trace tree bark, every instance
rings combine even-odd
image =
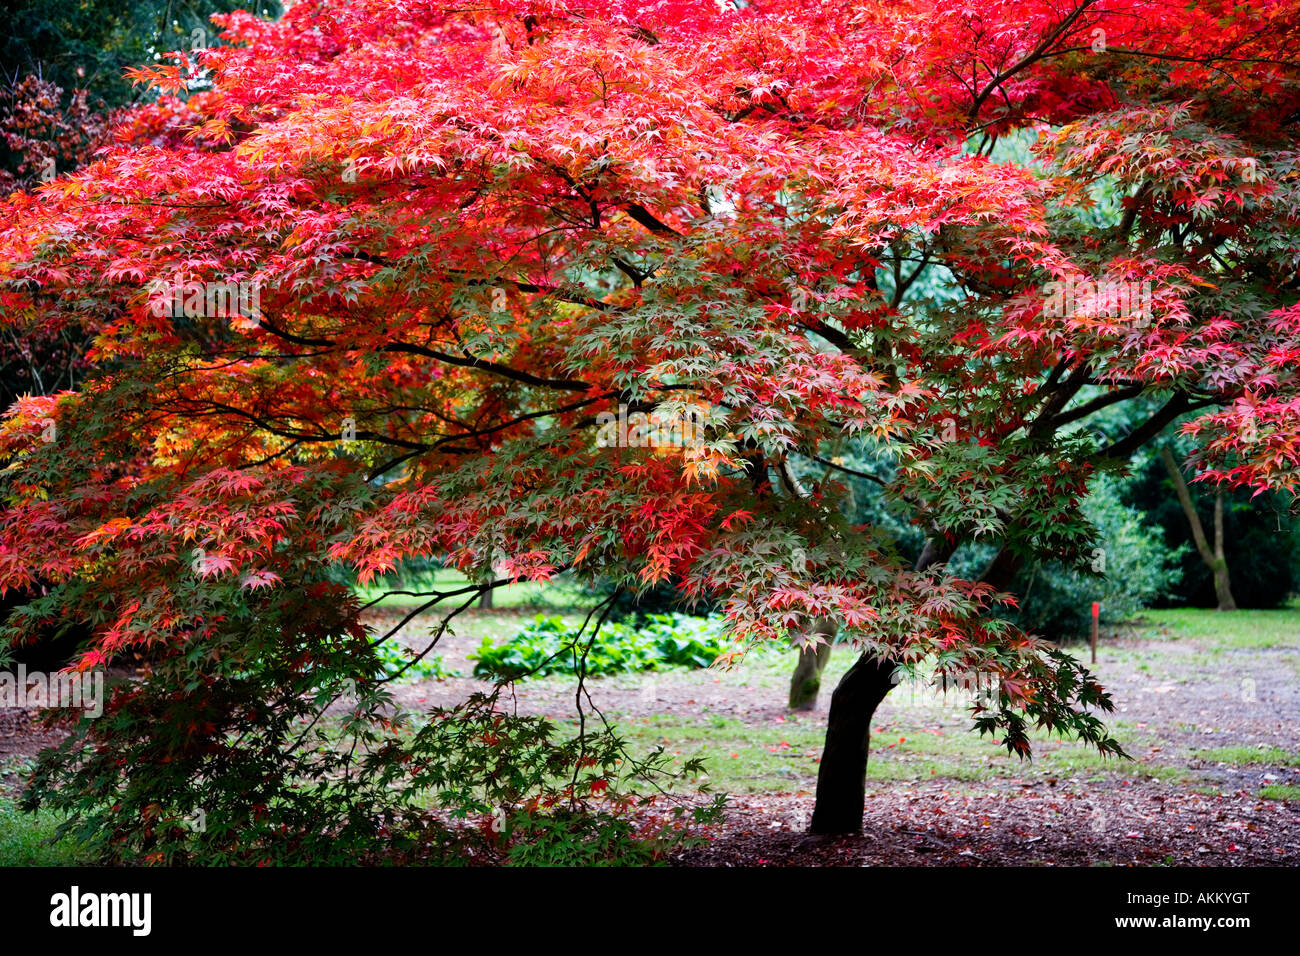
[[[895,684],[896,662],[865,652],[841,679],[832,696],[824,748],[819,768],[814,810],[810,830],[814,834],[856,833],[861,831],[865,802],[865,779],[868,757],[870,725],[876,709]],[[949,559],[956,548],[958,542],[935,538],[928,541],[913,568],[920,572]]]
[[[788,703],[789,710],[805,712],[815,710],[823,671],[831,656],[834,638],[839,628],[831,619],[821,618],[814,622],[812,632],[825,636],[826,642],[817,646],[809,645],[801,650],[791,681]]]
[[[1189,523],[1195,545],[1200,556],[1212,573],[1219,611],[1237,611],[1237,605],[1231,591],[1230,576],[1225,554],[1224,529],[1224,494],[1222,488],[1216,490],[1214,509],[1214,540],[1211,546],[1185,480],[1170,447],[1166,444],[1160,448],[1161,458],[1169,474],[1182,509]]]
[[[815,806],[810,829],[815,835],[861,832],[865,805],[865,777],[868,759],[870,723],[876,709],[893,686],[894,662],[864,653],[842,678],[832,695],[825,745],[819,769]]]

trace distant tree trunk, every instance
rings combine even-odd
[[[491,610],[494,606],[494,600],[495,586],[490,586],[481,592],[477,607],[482,610]],[[494,579],[499,579],[506,574],[507,566],[502,559],[501,550],[497,549],[491,566]]]
[[[1229,569],[1225,558],[1224,507],[1224,493],[1221,487],[1216,489],[1214,505],[1214,540],[1212,546],[1207,539],[1199,514],[1192,499],[1186,482],[1170,447],[1166,445],[1160,448],[1161,457],[1174,485],[1175,491],[1183,511],[1191,527],[1192,535],[1199,554],[1212,573],[1219,611],[1237,611],[1237,605],[1231,591]]]
[[[795,711],[813,711],[816,706],[823,671],[831,655],[834,639],[839,628],[831,619],[821,618],[814,622],[811,632],[825,636],[826,642],[817,646],[809,645],[801,650],[791,681],[788,704],[789,709]]]

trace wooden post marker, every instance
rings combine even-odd
[[[1094,665],[1097,660],[1097,650],[1099,623],[1100,602],[1092,602],[1092,620],[1091,643],[1091,661]]]

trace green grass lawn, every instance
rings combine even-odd
[[[28,814],[20,812],[11,800],[0,798],[0,866],[51,866],[82,865],[88,863],[77,844],[69,838],[52,843],[58,819],[48,813]]]
[[[78,845],[69,838],[52,844],[57,820],[48,814],[26,815],[9,806],[0,804],[0,866],[74,866],[91,864]]]
[[[882,782],[910,782],[941,779],[971,783],[1010,779],[1084,777],[1115,774],[1131,779],[1185,780],[1189,775],[1180,769],[1102,756],[1082,744],[1041,733],[1032,733],[1035,755],[1031,762],[1008,754],[1002,747],[963,729],[937,729],[921,710],[894,712],[882,709],[873,729],[867,780]],[[819,722],[796,716],[757,727],[728,716],[714,715],[702,719],[667,716],[628,719],[618,724],[631,743],[640,743],[646,751],[660,744],[681,763],[692,757],[703,757],[713,789],[730,792],[785,792],[814,787],[825,732]],[[1134,727],[1120,724],[1113,729],[1132,749],[1155,739]]]
[[[1300,647],[1300,606],[1292,606],[1274,610],[1246,610],[1223,614],[1214,610],[1187,608],[1150,610],[1143,612],[1142,619],[1152,626],[1143,629],[1143,636],[1155,639],[1181,640],[1190,639],[1206,642],[1209,653],[1240,649],[1265,649],[1283,647]]]
[[[1292,753],[1277,747],[1228,746],[1197,751],[1197,757],[1209,762],[1223,763],[1235,766],[1266,765],[1271,766],[1300,766],[1300,753]]]
[[[1271,784],[1261,788],[1259,792],[1260,797],[1264,799],[1291,802],[1300,801],[1300,786],[1279,784]]]

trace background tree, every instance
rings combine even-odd
[[[1239,608],[1273,608],[1282,606],[1296,590],[1296,530],[1290,495],[1267,492],[1256,495],[1249,489],[1233,489],[1222,486],[1207,487],[1202,483],[1188,483],[1188,492],[1199,516],[1214,516],[1216,498],[1222,493],[1224,533],[1222,537],[1225,562],[1231,573],[1232,594]],[[1158,450],[1153,448],[1135,462],[1133,477],[1118,490],[1123,501],[1142,510],[1161,530],[1167,545],[1180,550],[1180,583],[1155,599],[1154,606],[1217,607],[1219,603],[1212,570],[1197,550],[1190,525]],[[1188,447],[1184,442],[1175,442],[1173,450],[1176,461],[1184,460]]]
[[[1216,489],[1213,499],[1213,543],[1207,537],[1197,509],[1170,445],[1166,444],[1160,447],[1160,454],[1181,507],[1186,518],[1199,555],[1212,574],[1218,609],[1222,611],[1237,611],[1237,604],[1232,594],[1229,569],[1225,554],[1224,493],[1222,488]]]
[[[32,196],[12,196],[1,246],[4,321],[80,322],[95,334],[94,373],[78,392],[20,401],[5,418],[0,587],[51,577],[52,591],[17,617],[19,631],[56,612],[96,623],[88,667],[140,642],[176,647],[176,684],[214,639],[239,642],[226,605],[292,624],[288,601],[325,563],[347,563],[365,580],[407,558],[443,556],[475,582],[467,593],[430,591],[425,605],[445,618],[507,580],[601,575],[632,591],[676,577],[685,596],[719,601],[738,641],[821,641],[811,623],[830,619],[860,655],[833,693],[812,829],[829,833],[861,828],[870,720],[906,671],[970,690],[975,728],[1025,755],[1033,726],[1080,736],[1107,754],[1122,751],[1097,718],[1111,701],[1076,660],[995,614],[1028,557],[1087,567],[1098,535],[1082,508],[1092,483],[1186,415],[1201,478],[1295,495],[1300,442],[1296,238],[1297,5],[1293,2],[887,2],[836,8],[786,1],[721,11],[711,2],[553,4],[498,0],[472,10],[360,0],[332,6],[296,5],[275,25],[239,13],[223,20],[231,46],[199,54],[214,89],[184,108],[191,134],[123,148]],[[610,452],[596,442],[601,411],[702,418],[700,441]],[[838,463],[844,449],[884,464],[891,522],[854,526],[846,517],[847,479],[875,473]],[[339,620],[292,643],[298,656],[357,628],[357,608],[336,592]],[[200,293],[230,282],[258,289],[258,310],[225,315]],[[1135,409],[1133,429],[1100,442],[1084,430],[1090,416],[1123,403]],[[170,91],[183,90],[188,68],[180,63],[138,73]],[[959,577],[954,557],[977,543],[992,550],[981,572]],[[890,533],[900,523],[917,530],[918,551]],[[931,277],[947,292],[917,299]]]
[[[160,59],[166,51],[212,46],[220,39],[208,17],[244,8],[263,18],[276,18],[282,10],[279,1],[243,4],[225,0],[6,0],[0,5],[7,28],[0,45],[0,68],[8,79],[34,75],[65,90],[86,90],[92,108],[115,108],[140,102],[152,95],[125,76],[126,70]]]
[[[219,43],[218,33],[208,18],[214,13],[228,13],[245,5],[229,0],[199,3],[177,0],[6,0],[0,5],[7,31],[0,45],[0,131],[5,139],[0,148],[0,191],[31,187],[84,164],[108,139],[109,128],[123,120],[118,111],[154,99],[154,92],[135,84],[126,75],[126,70],[161,58],[164,51],[180,49],[193,51]],[[262,17],[279,16],[279,2],[254,4]],[[193,76],[189,89],[202,89],[207,85],[204,77]]]

